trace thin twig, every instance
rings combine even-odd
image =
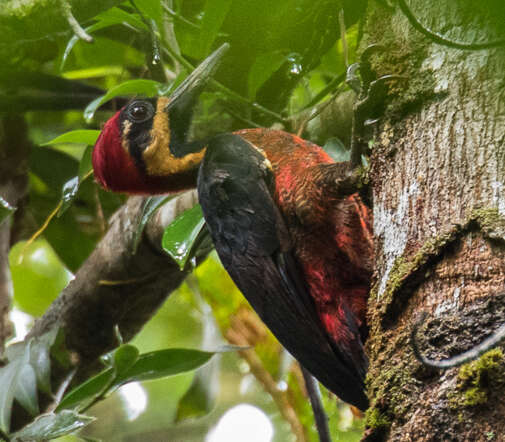
[[[312,408],[319,437],[320,442],[331,442],[331,438],[328,425],[328,419],[321,401],[321,397],[319,387],[314,377],[302,366],[301,367],[305,384]]]
[[[61,10],[69,25],[73,31],[76,36],[80,39],[89,43],[93,43],[93,37],[88,34],[81,26],[72,14],[71,7],[67,0],[60,0],[60,4]]]

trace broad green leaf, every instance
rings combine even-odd
[[[93,168],[92,163],[92,158],[93,146],[88,145],[84,152],[84,153],[79,164],[78,179],[80,183],[86,178]]]
[[[114,351],[113,362],[113,367],[115,370],[117,376],[121,375],[133,366],[138,359],[139,355],[138,349],[134,346],[130,344],[124,344]]]
[[[0,224],[9,216],[16,210],[16,208],[11,206],[8,202],[1,197],[0,198]]]
[[[160,28],[163,24],[163,20],[162,3],[158,0],[136,0],[135,3],[141,12],[147,17],[155,21],[158,28]]]
[[[31,365],[27,363],[20,368],[20,381],[16,384],[15,398],[20,404],[24,408],[33,416],[39,414],[38,398],[37,393],[37,383],[35,371]]]
[[[167,349],[142,354],[134,365],[115,381],[118,386],[125,383],[133,381],[141,381],[157,379],[193,370],[206,363],[215,353],[205,351],[190,349]]]
[[[133,246],[132,253],[136,253],[139,244],[142,237],[142,234],[146,225],[159,207],[172,198],[172,196],[162,195],[147,197],[144,202],[141,213],[136,230],[134,235],[133,242]]]
[[[59,217],[69,208],[75,199],[77,195],[79,188],[80,183],[78,175],[76,176],[71,179],[67,181],[64,185],[62,189],[62,194],[61,203],[62,203],[57,215]]]
[[[65,133],[41,145],[46,146],[50,145],[68,143],[75,143],[86,144],[92,146],[95,144],[100,132],[99,130],[86,130],[76,130]]]
[[[277,71],[286,60],[286,58],[277,50],[260,54],[256,59],[249,72],[248,79],[248,92],[250,98],[255,98],[258,89],[271,77],[273,73]]]
[[[11,436],[11,440],[18,442],[41,441],[52,439],[77,431],[95,420],[93,417],[80,414],[73,410],[64,410],[58,413],[53,413],[41,415],[35,420]]]
[[[72,275],[62,264],[59,258],[53,249],[45,239],[38,239],[26,247],[26,240],[14,245],[9,253],[9,262],[14,291],[14,305],[21,310],[33,316],[41,316],[50,304],[58,295],[71,279]]]
[[[6,365],[0,368],[0,429],[5,433],[9,432],[12,407],[16,392],[18,388],[18,382],[22,381],[21,376],[22,368],[29,363],[30,349],[30,343],[26,345],[11,345],[6,350],[9,361]]]
[[[59,411],[65,409],[74,408],[80,404],[82,409],[91,399],[104,392],[105,388],[110,385],[114,378],[114,370],[110,368],[105,370],[76,387],[66,394],[58,405],[55,411]]]
[[[88,122],[92,120],[97,109],[106,102],[117,96],[126,95],[140,95],[150,97],[160,95],[164,87],[161,83],[152,80],[144,79],[137,79],[124,82],[112,88],[104,95],[94,100],[88,105],[84,111],[84,117]]]
[[[75,388],[64,397],[58,406],[56,410],[72,408],[80,404],[85,405],[90,399],[102,394],[109,392],[122,385],[132,381],[140,381],[151,380],[174,375],[195,369],[208,361],[215,354],[211,352],[190,349],[167,349],[143,354],[139,356],[135,363],[129,369],[115,376],[114,368],[108,368]]]
[[[209,53],[212,45],[218,35],[220,29],[229,11],[233,1],[231,0],[207,0],[205,6],[203,13],[202,26],[200,33],[200,36],[198,58],[202,58]]]
[[[198,204],[192,208],[184,212],[175,219],[165,230],[162,240],[162,247],[172,258],[179,266],[181,270],[184,270],[188,261],[191,257],[191,252],[195,249],[195,245],[202,239],[205,223],[200,205]]]

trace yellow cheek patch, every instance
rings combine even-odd
[[[160,97],[157,102],[157,107],[151,131],[151,144],[146,148],[142,154],[147,173],[156,176],[167,176],[187,171],[196,167],[202,160],[205,153],[205,148],[198,152],[189,154],[179,158],[174,156],[171,152],[169,147],[170,141],[170,132],[168,115],[164,109],[170,100],[165,97]]]
[[[126,120],[123,123],[123,129],[121,133],[121,143],[124,150],[129,153],[129,144],[128,135],[131,129],[132,124],[130,121]]]

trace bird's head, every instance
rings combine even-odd
[[[92,160],[95,177],[104,188],[112,191],[136,194],[147,194],[173,192],[196,186],[196,172],[205,152],[205,143],[200,141],[187,141],[193,110],[198,97],[210,78],[228,48],[226,43],[207,58],[167,97],[133,99],[106,122],[93,150]]]

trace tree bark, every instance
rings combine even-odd
[[[505,307],[505,205],[504,181],[505,169],[505,107],[503,81],[505,69],[505,49],[461,50],[438,44],[415,29],[399,9],[393,10],[381,2],[369,3],[363,48],[374,43],[383,44],[384,50],[372,58],[372,66],[378,76],[393,74],[399,76],[390,82],[387,106],[375,132],[370,174],[373,191],[376,271],[369,306],[370,338],[367,345],[370,357],[368,384],[372,405],[367,414],[366,440],[445,440],[499,440],[505,432],[505,406],[502,399],[505,388],[505,362],[501,350],[495,351],[468,365],[443,371],[425,368],[414,358],[409,338],[413,323],[421,312],[426,311],[430,318],[420,332],[422,352],[437,360],[452,356],[477,344],[502,324]],[[418,20],[452,40],[472,44],[504,38],[499,23],[505,21],[505,10],[501,4],[488,2],[413,1],[409,4]]]

